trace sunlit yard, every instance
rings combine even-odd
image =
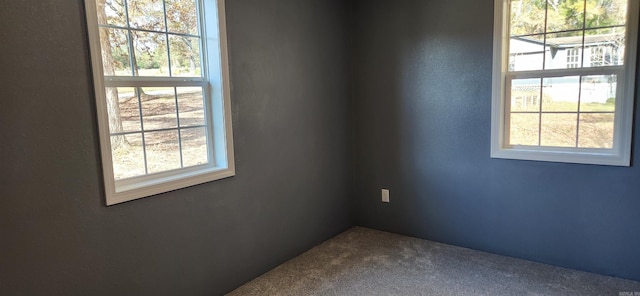
[[[510,143],[516,145],[551,146],[589,148],[611,148],[613,143],[614,117],[615,103],[586,103],[580,104],[580,112],[586,112],[578,114],[578,102],[555,102],[546,104],[543,100],[543,113],[512,113],[510,120]],[[592,112],[603,112],[601,113],[590,113]]]
[[[154,173],[207,163],[207,144],[204,123],[204,110],[202,102],[202,94],[200,88],[190,88],[178,94],[177,101],[172,88],[143,88],[145,94],[140,95],[140,101],[132,88],[122,88],[119,93],[120,115],[124,131],[129,133],[123,136],[126,140],[125,144],[117,146],[113,151],[114,174],[116,179]]]

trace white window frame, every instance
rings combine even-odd
[[[201,49],[203,78],[192,79],[188,78],[174,78],[171,87],[183,85],[188,86],[198,83],[203,86],[205,105],[205,121],[207,126],[208,158],[210,163],[119,180],[115,179],[114,174],[106,98],[105,86],[114,87],[120,86],[118,77],[104,78],[100,40],[95,0],[85,0],[85,6],[94,84],[105,192],[107,205],[111,205],[233,176],[235,172],[231,118],[230,89],[224,0],[197,0],[201,30]],[[126,82],[130,84],[132,80],[140,86],[164,86],[161,80],[147,77],[134,81],[139,77],[134,77]]]
[[[539,146],[509,145],[506,140],[507,122],[508,114],[506,98],[509,86],[507,75],[514,78],[540,78],[564,76],[594,74],[593,69],[583,68],[576,68],[534,71],[521,71],[516,74],[508,73],[509,57],[509,42],[510,0],[494,0],[494,38],[492,100],[491,157],[497,158],[572,163],[623,166],[630,166],[635,88],[635,73],[638,32],[638,22],[639,0],[628,0],[625,55],[624,66],[602,67],[596,74],[617,74],[618,88],[616,97],[613,147],[609,149],[583,148],[570,148]]]

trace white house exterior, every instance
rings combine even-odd
[[[624,44],[624,34],[618,33],[611,34],[585,35],[583,41],[583,36],[575,36],[541,39],[537,36],[527,37],[512,37],[509,44],[510,48],[509,71],[541,70],[544,63],[544,69],[560,69],[615,65],[619,65],[623,63]],[[538,79],[526,79],[512,80],[512,103],[525,105],[532,104],[536,105],[540,95],[540,85],[542,85],[543,100],[564,101],[578,101],[578,95],[582,103],[605,103],[611,98],[615,98],[616,77],[607,75],[583,77],[581,85],[578,76],[568,77],[546,78],[542,82]]]

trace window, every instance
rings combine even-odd
[[[578,67],[580,63],[580,50],[576,48],[571,48],[566,50],[567,52],[567,68],[578,68]]]
[[[85,0],[93,70],[107,205],[123,202],[231,176],[234,172],[224,17],[224,0]]]
[[[618,53],[620,49],[615,46],[605,45],[607,46],[596,46],[590,48],[590,56],[589,58],[591,67],[602,66],[615,65],[622,64],[623,62],[620,57]]]
[[[498,158],[624,166],[630,165],[631,139],[634,93],[638,15],[638,1],[632,0],[495,0],[495,20],[491,157]]]

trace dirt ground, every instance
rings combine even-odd
[[[120,114],[124,132],[132,132],[124,136],[127,144],[114,148],[113,155],[114,172],[116,180],[129,177],[160,172],[200,164],[207,163],[207,144],[204,124],[205,122],[201,88],[178,88],[177,100],[172,88],[165,88],[145,89],[139,100],[132,89],[121,88],[119,92]],[[111,136],[114,144],[115,136]],[[160,129],[164,131],[154,131]]]
[[[533,145],[538,145],[538,139],[542,146],[576,147],[583,148],[612,148],[613,144],[614,115],[605,113],[601,114],[580,114],[580,120],[578,125],[578,114],[542,114],[541,116],[537,114],[512,114],[511,119],[511,137],[510,144]],[[576,143],[576,134],[577,138],[578,143]],[[541,123],[538,122],[540,117]]]

